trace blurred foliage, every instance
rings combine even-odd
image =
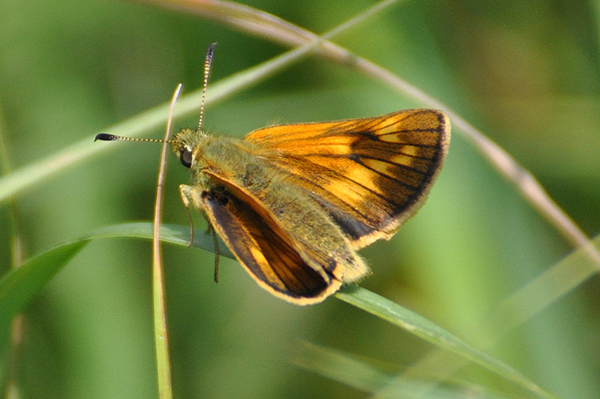
[[[450,106],[510,152],[541,181],[551,195],[590,236],[600,232],[600,42],[600,5],[595,2],[565,1],[482,2],[481,1],[403,1],[339,37],[336,42],[408,80]],[[214,82],[279,54],[284,48],[217,23],[151,6],[115,1],[55,2],[3,0],[0,4],[0,126],[7,142],[11,166],[15,170],[167,100],[178,82],[190,91],[201,86],[204,54],[207,44],[218,41],[211,78]],[[334,298],[311,308],[294,307],[262,291],[233,260],[223,259],[219,285],[212,282],[214,255],[199,250],[165,246],[164,252],[175,396],[182,398],[364,397],[365,393],[293,366],[300,339],[377,361],[395,373],[420,361],[432,346]],[[572,248],[455,132],[447,164],[422,211],[388,243],[377,243],[361,252],[375,271],[362,285],[429,318],[476,346],[493,333],[477,327],[496,304],[566,255]],[[22,397],[51,398],[156,397],[150,285],[150,244],[133,240],[106,240],[91,242],[49,285],[24,314],[24,340],[16,369]],[[160,146],[123,143],[42,182],[15,197],[26,255],[32,255],[110,224],[151,218]],[[256,87],[206,110],[205,127],[238,136],[270,123],[327,120],[374,115],[417,106],[365,76],[314,55]],[[490,352],[562,398],[600,397],[600,319],[599,282],[596,276],[501,340]],[[318,33],[327,31],[374,4],[367,0],[327,1],[254,0],[249,4]],[[174,162],[168,176],[165,222],[188,224],[176,186],[189,180],[185,170]],[[453,378],[516,396],[528,395],[492,374],[470,365]],[[5,271],[11,263],[9,205],[0,204],[0,267]],[[195,125],[195,119],[176,120],[176,126]]]

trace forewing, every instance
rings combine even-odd
[[[333,122],[274,126],[254,131],[246,136],[246,140],[257,144],[258,155],[266,159],[272,165],[288,173],[290,181],[306,190],[329,211],[332,217],[349,237],[355,248],[360,248],[380,238],[389,238],[424,202],[447,154],[450,137],[450,125],[447,117],[437,110],[416,109],[397,112],[373,118],[355,119]]]
[[[294,303],[302,305],[318,303],[339,289],[342,281],[335,276],[340,270],[327,270],[311,260],[310,256],[279,224],[272,214],[251,194],[223,178],[208,172],[212,179],[226,189],[204,193],[202,198],[204,209],[212,225],[235,256],[254,279],[263,287],[275,295]]]

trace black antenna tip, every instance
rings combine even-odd
[[[95,141],[99,140],[104,141],[112,141],[116,140],[116,136],[111,134],[101,133],[99,134],[97,134],[94,140]]]
[[[215,43],[210,44],[207,50],[207,55],[208,57],[212,57],[214,51],[214,47],[219,43],[217,42],[213,42]]]

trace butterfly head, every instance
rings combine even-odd
[[[191,168],[194,163],[196,155],[194,149],[198,148],[208,136],[200,129],[193,129],[187,128],[185,129],[181,129],[170,142],[172,150],[186,168]]]

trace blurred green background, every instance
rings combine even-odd
[[[502,146],[538,178],[561,207],[592,237],[600,232],[600,6],[597,1],[506,1],[403,1],[339,37],[335,42],[395,73],[444,102]],[[205,46],[218,40],[211,77],[212,83],[280,54],[285,48],[201,17],[124,1],[59,2],[2,0],[0,7],[0,110],[13,170],[21,168],[170,99],[180,81],[188,92],[201,87]],[[428,354],[432,346],[334,298],[318,306],[303,308],[288,304],[262,291],[235,261],[222,258],[220,283],[212,282],[214,255],[199,250],[165,246],[164,253],[175,395],[181,398],[362,398],[368,395],[292,365],[302,339],[377,361],[393,372],[400,372]],[[379,242],[361,252],[375,272],[360,285],[423,315],[477,346],[487,334],[476,326],[504,298],[568,254],[571,248],[455,131],[448,160],[426,206],[389,242]],[[25,312],[25,337],[17,371],[22,398],[145,398],[157,396],[152,331],[150,242],[108,238],[92,242],[61,272]],[[160,147],[147,144],[95,143],[115,147],[20,192],[16,199],[26,254],[31,255],[109,224],[151,219]],[[238,136],[268,124],[371,116],[420,105],[347,67],[313,56],[245,92],[206,109],[205,128]],[[600,398],[600,284],[594,277],[488,350],[562,398]],[[254,1],[246,3],[318,33],[325,32],[376,3],[364,0]],[[172,161],[168,176],[164,222],[188,225],[176,186],[188,182],[187,171]],[[531,395],[472,365],[454,377],[491,390],[522,397]],[[10,262],[9,210],[6,201],[0,205],[0,265],[5,271]],[[177,127],[194,126],[197,117],[175,121]]]

